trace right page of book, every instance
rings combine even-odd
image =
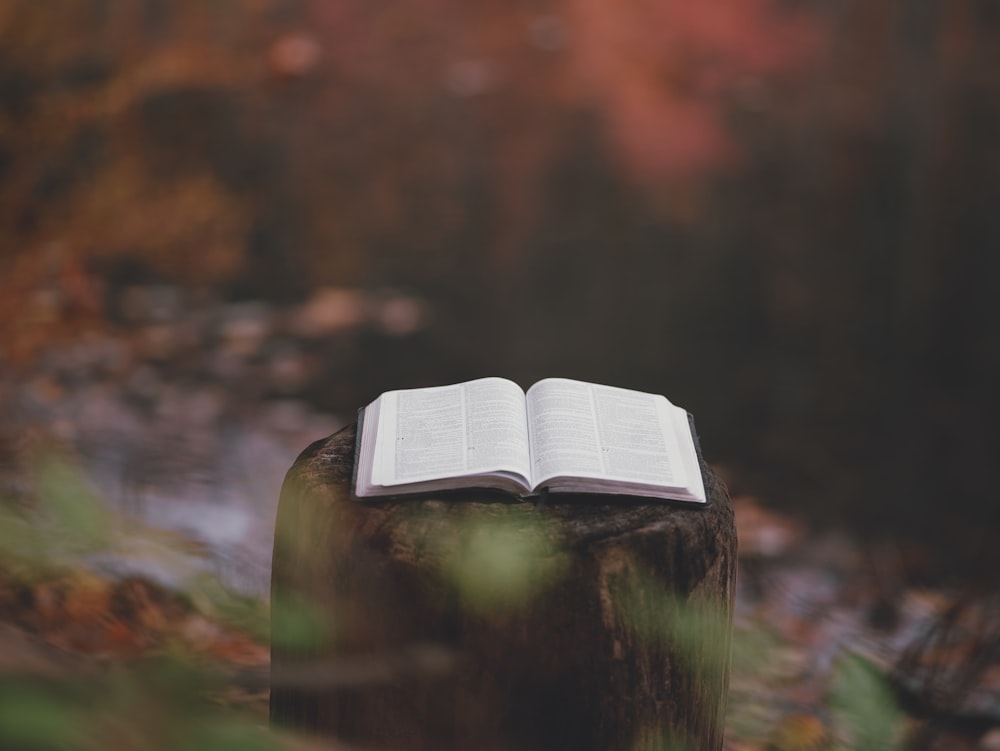
[[[648,487],[673,488],[701,487],[700,472],[697,481],[690,477],[692,460],[697,468],[697,457],[678,441],[678,421],[683,414],[683,429],[689,433],[685,412],[674,406],[663,396],[560,378],[539,381],[527,392],[527,407],[532,456],[532,480],[537,488],[549,481],[580,477],[582,484],[572,483],[577,490],[585,489],[591,479],[595,491],[604,492]]]

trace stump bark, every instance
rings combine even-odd
[[[737,550],[732,508],[724,484],[709,472],[709,507],[689,509],[651,501],[555,496],[541,507],[472,490],[457,496],[359,503],[350,498],[356,427],[351,426],[307,448],[288,472],[279,503],[272,572],[272,723],[385,749],[523,749],[626,750],[678,748],[708,750],[721,748],[728,681]]]

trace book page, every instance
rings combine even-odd
[[[449,386],[388,392],[380,397],[379,424],[371,482],[377,485],[400,485],[442,478],[504,471],[526,477],[529,465],[525,410],[523,393],[517,384],[500,378],[487,378]]]
[[[540,381],[530,388],[527,395],[528,425],[532,459],[532,481],[536,485],[545,478],[560,475],[595,477],[603,475],[597,429],[589,384],[570,380],[553,378]]]
[[[527,421],[524,394],[520,387],[510,381],[497,378],[484,378],[464,384],[467,408],[466,427],[466,442],[467,470],[477,472],[507,470],[514,471],[526,476],[530,463],[528,438],[526,428]]]
[[[669,404],[663,396],[611,387],[594,385],[593,396],[605,474],[612,478],[661,485],[678,485],[678,474],[671,462],[671,457],[680,457],[674,426],[670,423]],[[683,473],[683,465],[678,465],[678,469]]]
[[[547,379],[534,385],[527,394],[530,438],[532,442],[534,483],[539,486],[549,479],[568,476],[606,480],[618,483],[682,487],[686,479],[683,461],[672,462],[670,457],[681,457],[671,413],[672,406],[663,396],[563,379]]]

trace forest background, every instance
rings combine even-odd
[[[719,0],[713,3],[562,0],[507,2],[258,0],[0,1],[0,355],[6,465],[41,441],[54,440],[84,455],[86,474],[111,482],[128,504],[172,471],[210,473],[230,427],[281,423],[285,443],[271,460],[279,466],[384,390],[502,374],[526,386],[543,376],[562,375],[662,393],[695,413],[708,459],[724,472],[736,496],[760,499],[816,530],[841,530],[869,545],[893,544],[909,581],[996,586],[998,508],[994,473],[1000,442],[1000,211],[1000,6],[988,0],[935,3],[924,0]],[[139,457],[136,436],[181,400],[187,426]],[[273,515],[273,496],[253,510]]]

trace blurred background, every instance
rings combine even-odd
[[[500,374],[523,384],[555,374],[662,392],[696,414],[707,453],[758,492],[813,517],[888,533],[925,533],[963,553],[950,534],[995,521],[1000,369],[1000,217],[1000,8],[988,0],[949,3],[821,1],[630,2],[610,8],[593,2],[374,2],[9,0],[0,5],[0,230],[4,371],[21,372],[69,341],[101,351],[116,339],[115,361],[83,378],[133,381],[147,359],[164,365],[146,391],[222,384],[240,368],[270,371],[240,394],[248,405],[285,397],[344,419],[383,390]]]
[[[707,459],[725,475],[735,496],[877,547],[890,542],[912,579],[996,585],[997,458],[1000,445],[1000,6],[992,0],[719,0],[715,2],[552,0],[338,0],[2,0],[0,7],[0,401],[5,466],[51,442],[80,458],[81,473],[108,499],[158,526],[192,530],[221,556],[214,565],[245,591],[266,591],[270,529],[281,475],[301,448],[353,419],[354,411],[385,390],[502,374],[526,386],[555,374],[662,393],[695,414]],[[8,495],[28,494],[23,480],[9,480]],[[123,553],[113,565],[149,566]]]

